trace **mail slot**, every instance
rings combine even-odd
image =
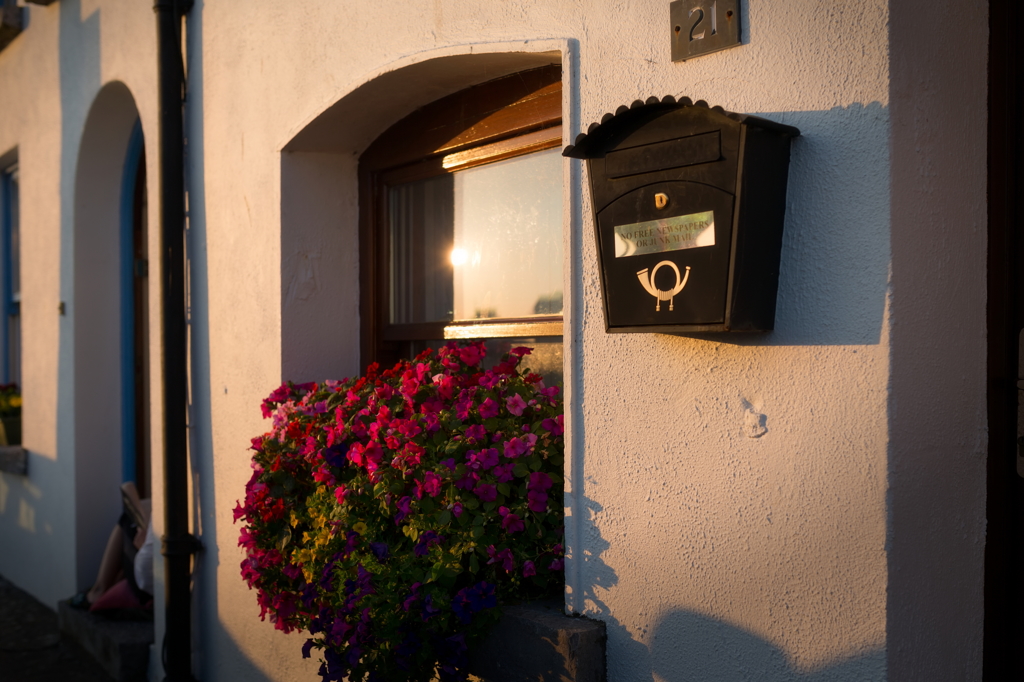
[[[768,331],[774,327],[791,139],[799,135],[797,128],[754,116],[731,113],[698,100],[666,98],[638,101],[607,115],[563,151],[563,155],[587,160],[601,269],[601,283],[607,332],[679,332]]]

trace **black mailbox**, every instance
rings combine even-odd
[[[607,332],[659,332],[768,331],[774,326],[791,138],[800,135],[796,128],[753,116],[730,113],[719,107],[669,97],[636,102],[607,115],[563,151],[563,155],[587,160],[600,260]]]

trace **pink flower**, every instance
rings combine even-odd
[[[514,437],[504,443],[504,456],[510,459],[517,458],[528,452],[529,448],[528,444],[523,440],[517,437]]]
[[[536,575],[536,571],[535,566],[533,561],[525,561],[523,567],[523,577],[530,577]]]
[[[558,571],[563,570],[564,566],[564,560],[560,558],[552,561],[549,566],[549,569],[553,571]]]
[[[513,394],[512,396],[506,399],[506,406],[511,413],[516,416],[521,416],[527,405],[523,398],[517,394]]]
[[[334,493],[336,500],[339,505],[344,504],[345,501],[345,497],[348,492],[344,486],[340,485],[335,489]]]
[[[462,504],[459,502],[455,502],[452,506],[452,510],[451,510],[453,514],[456,518],[460,517],[464,510]]]
[[[479,411],[481,418],[486,419],[497,417],[500,411],[497,402],[491,398],[487,398],[479,407]]]

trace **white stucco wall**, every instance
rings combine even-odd
[[[796,126],[803,132],[793,145],[776,331],[767,335],[694,338],[605,334],[586,178],[578,161],[566,162],[567,391],[570,428],[567,606],[608,623],[609,680],[972,680],[980,675],[984,498],[984,279],[984,214],[984,129],[971,127],[971,104],[985,101],[984,17],[955,15],[947,2],[760,0],[744,3],[744,46],[678,64],[670,62],[668,1],[397,0],[366,3],[196,1],[187,29],[192,393],[191,438],[195,530],[206,546],[196,563],[196,667],[200,680],[314,680],[316,663],[299,659],[300,635],[283,636],[259,620],[255,600],[238,576],[239,551],[231,511],[250,473],[246,446],[263,428],[257,403],[282,380],[337,377],[357,371],[358,324],[355,160],[376,135],[421,104],[520,64],[560,60],[564,67],[566,141],[616,106],[653,95],[685,96]],[[73,300],[71,204],[78,143],[92,101],[103,84],[122,80],[134,96],[150,145],[155,139],[155,63],[151,9],[125,0],[65,0],[32,11],[30,28],[0,55],[0,97],[0,156],[17,147],[22,170],[26,338],[39,339],[26,358],[26,441],[33,458],[28,482],[0,474],[0,573],[50,602],[71,592],[75,455],[72,326],[54,313],[58,300]],[[953,32],[968,32],[977,50],[942,51]],[[34,531],[21,522],[25,504],[36,510]],[[156,187],[155,155],[149,154],[150,188]],[[919,30],[920,13],[934,17],[928,31]],[[957,373],[933,371],[939,363],[956,365]]]
[[[136,39],[153,31],[152,9],[129,1],[65,0],[47,7],[28,7],[26,29],[0,55],[0,155],[16,150],[20,168],[24,444],[29,452],[28,477],[0,475],[0,573],[52,606],[92,583],[105,541],[119,512],[120,430],[115,404],[119,397],[119,376],[100,370],[80,403],[75,394],[75,351],[97,359],[105,354],[117,370],[116,351],[111,359],[107,326],[87,315],[76,316],[75,233],[96,236],[116,234],[120,203],[121,170],[134,107],[142,118],[144,134],[155,129],[155,43]],[[103,281],[104,263],[91,257],[87,244],[77,253],[88,271],[78,273],[80,283],[91,287],[94,301],[119,294]],[[81,155],[86,122],[102,88],[112,84],[123,95],[99,107],[91,125],[92,152]],[[149,155],[151,185],[157,177],[153,156]],[[78,206],[84,209],[76,224],[76,186]],[[104,421],[83,419],[88,412]],[[150,260],[157,263],[155,241]],[[150,333],[159,340],[158,325]],[[57,310],[64,301],[65,315]]]

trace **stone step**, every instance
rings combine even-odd
[[[562,601],[538,602],[504,608],[502,618],[488,635],[469,655],[471,679],[481,682],[522,682],[527,680],[542,682],[606,682],[606,628],[603,622],[580,617],[571,617],[564,614]]]
[[[58,604],[58,619],[60,631],[73,639],[83,649],[93,657],[116,682],[146,682],[148,675],[148,662],[150,645],[154,640],[154,628],[152,619],[112,618],[72,608],[67,600]]]

